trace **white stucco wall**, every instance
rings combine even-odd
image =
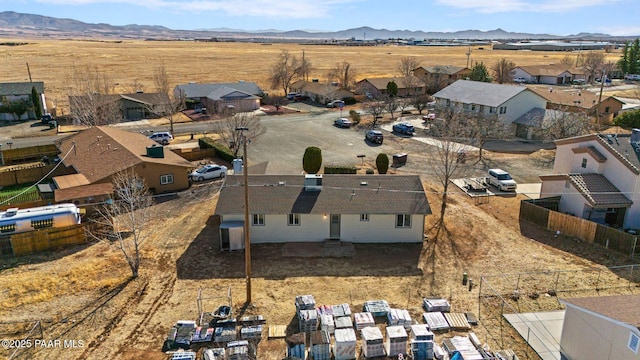
[[[502,122],[510,124],[515,120],[529,111],[534,108],[546,108],[547,101],[545,99],[531,91],[523,91],[510,99],[498,107],[498,113]],[[499,114],[499,108],[506,105],[507,109],[506,114]]]
[[[555,181],[543,181],[541,189],[541,198],[558,196],[562,196],[559,205],[559,212],[571,214],[578,217],[583,217],[583,213],[587,202],[585,198],[581,195],[573,185],[566,186],[568,180],[559,180]]]
[[[396,215],[370,214],[369,221],[360,221],[360,214],[352,215],[341,215],[340,234],[340,240],[357,243],[388,243],[411,242],[422,242],[424,234],[424,215],[412,215],[410,228],[395,228]],[[330,216],[301,214],[299,226],[287,226],[288,214],[274,215],[266,214],[264,226],[250,226],[251,243],[315,242],[325,241],[330,235]],[[227,215],[223,216],[223,221],[244,221],[244,215]]]
[[[628,348],[629,335],[633,333],[640,337],[640,331],[632,326],[625,324],[588,312],[567,306],[561,336],[560,349],[563,354],[570,359],[575,360],[585,359],[616,360],[624,359],[629,360],[635,360],[640,359],[640,352],[635,353]]]

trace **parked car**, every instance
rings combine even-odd
[[[305,101],[309,100],[309,97],[305,95],[299,94],[298,94],[293,97],[293,101],[298,102]]]
[[[628,74],[624,76],[625,80],[630,80],[635,81],[640,80],[640,75],[636,74]]]
[[[193,171],[193,172],[189,174],[189,178],[194,181],[202,181],[206,179],[224,178],[226,176],[227,168],[226,166],[214,164],[210,164]]]
[[[397,123],[392,126],[392,131],[401,134],[412,135],[415,133],[415,129],[413,125],[406,123]]]
[[[327,105],[328,108],[341,108],[345,106],[345,102],[341,100],[334,100],[330,102]]]
[[[46,113],[41,116],[41,123],[46,125],[47,124],[54,119],[51,114],[47,113]]]
[[[513,81],[516,83],[525,83],[528,81],[523,77],[518,77],[513,79]]]
[[[173,136],[168,132],[156,132],[149,136],[149,138],[155,141],[160,144],[165,145],[169,144],[169,142],[173,140]]]
[[[510,175],[509,173],[501,169],[494,168],[488,170],[488,183],[495,186],[502,191],[516,191],[517,184]]]
[[[286,97],[289,100],[293,100],[295,96],[300,95],[299,93],[295,92],[291,92],[287,94]]]
[[[575,79],[571,82],[575,85],[584,85],[586,84],[586,80],[584,79]]]
[[[334,125],[338,127],[344,128],[348,128],[352,126],[353,125],[352,121],[346,118],[339,118],[334,121]]]
[[[422,116],[423,123],[424,122],[428,122],[432,121],[436,119],[436,114],[434,113],[429,113],[427,114]]]
[[[365,135],[365,140],[374,143],[382,144],[383,143],[383,139],[384,137],[381,131],[377,130],[368,130]]]

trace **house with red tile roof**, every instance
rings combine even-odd
[[[554,163],[553,174],[540,176],[542,183],[540,198],[560,197],[558,211],[599,223],[626,229],[640,229],[640,129],[633,129],[632,134],[593,134],[573,137],[556,141],[556,157]]]

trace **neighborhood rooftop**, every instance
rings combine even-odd
[[[633,295],[624,295],[602,296],[579,298],[571,298],[561,300],[564,302],[581,308],[633,326],[640,329],[640,312],[636,310],[640,307],[640,295],[635,294]]]
[[[523,91],[530,91],[525,87],[517,85],[507,85],[483,82],[464,80],[459,80],[434,94],[434,98],[446,98],[458,102],[468,104],[475,104],[495,107],[499,106]]]

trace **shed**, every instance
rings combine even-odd
[[[225,221],[220,224],[220,250],[242,250],[244,247],[244,223],[241,221]]]

